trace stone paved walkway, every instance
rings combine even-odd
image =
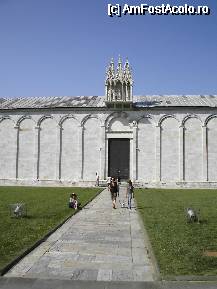
[[[18,277],[48,279],[96,280],[99,281],[154,281],[155,271],[148,253],[144,240],[144,233],[135,207],[130,210],[121,207],[117,201],[117,209],[112,209],[110,195],[107,189],[106,189],[77,214],[71,218],[60,228],[38,247],[23,259],[4,276],[7,277]],[[123,201],[125,193],[125,188],[121,187],[119,200]]]

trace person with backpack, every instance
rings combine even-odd
[[[110,184],[110,188],[112,203],[113,208],[116,209],[116,201],[118,189],[117,183],[115,178],[113,177]]]
[[[128,200],[128,209],[131,209],[131,206],[132,198],[134,198],[134,189],[131,179],[130,181],[129,179],[126,193],[126,197]]]

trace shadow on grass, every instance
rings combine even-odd
[[[198,222],[191,222],[187,221],[186,224],[189,225],[193,225],[191,226],[196,225],[204,225],[208,224],[208,220],[204,219],[202,220],[201,220]]]
[[[39,219],[38,218],[38,216],[28,215],[29,216],[15,217],[10,217],[10,219],[15,221],[16,219],[18,221],[26,219],[25,220]]]
[[[202,221],[201,219],[199,223],[202,224],[208,224],[208,220],[204,219]]]
[[[21,218],[26,219],[36,219],[36,216],[32,215],[26,215],[28,216],[24,216]]]
[[[138,204],[137,209],[153,209],[153,207],[147,206],[143,206],[139,205]]]

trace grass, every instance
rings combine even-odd
[[[68,202],[70,193],[75,192],[78,196],[79,200],[83,205],[98,194],[102,190],[98,188],[80,188],[30,187],[0,187],[0,270],[10,262],[21,254],[38,240],[40,239],[53,228],[62,222],[70,215],[74,214],[75,210],[68,208]],[[8,204],[17,203],[19,202],[24,202],[27,206],[27,217],[19,218],[11,218]]]
[[[217,257],[210,257],[204,256],[204,251],[217,251],[217,190],[177,190],[155,189],[137,189],[135,193],[136,201],[151,242],[160,270],[161,274],[165,277],[169,275],[217,275]],[[200,209],[201,223],[187,223],[186,218],[186,207],[192,207],[196,209]]]

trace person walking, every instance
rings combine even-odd
[[[113,177],[110,184],[110,188],[112,203],[113,208],[116,209],[116,203],[117,193],[118,189],[116,179]]]
[[[107,182],[108,192],[110,189],[111,179],[113,178],[109,177],[107,178]]]
[[[99,184],[99,175],[97,171],[96,173],[96,181],[95,186],[97,186],[98,188]]]
[[[132,181],[130,180],[129,179],[126,193],[126,197],[128,200],[128,209],[131,209],[131,206],[132,198],[134,198],[134,188],[132,184]]]

